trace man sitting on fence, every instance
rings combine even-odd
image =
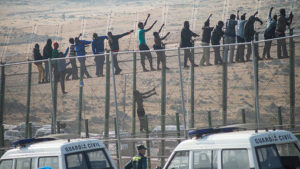
[[[154,95],[156,95],[156,92],[154,87],[153,89],[144,93],[141,93],[137,90],[134,91],[135,103],[136,101],[137,107],[137,114],[139,118],[140,122],[140,131],[143,132],[144,132],[145,128],[145,118],[144,120],[145,115],[145,111],[143,105],[143,99],[148,98]]]
[[[153,48],[156,50],[160,50],[165,49],[165,44],[162,43],[162,40],[166,39],[167,37],[170,33],[169,31],[165,36],[161,38],[159,34],[160,34],[161,31],[164,26],[164,23],[159,30],[160,31],[156,32],[153,33],[155,45],[154,43]],[[160,62],[162,62],[162,66],[164,64],[166,66],[166,58],[165,51],[156,51],[157,57],[157,70],[160,70]],[[169,69],[166,67],[165,67],[165,69]]]

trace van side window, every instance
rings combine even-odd
[[[0,163],[0,168],[3,169],[12,169],[13,161],[14,160],[2,160]]]
[[[283,144],[278,144],[276,145],[278,152],[279,153],[282,164],[284,167],[285,168],[300,168],[300,152],[296,144],[294,143],[287,143]]]
[[[71,154],[66,156],[67,168],[68,169],[87,169],[87,166],[86,161],[82,153],[74,153],[76,154]]]
[[[91,167],[91,169],[98,169],[107,168],[111,168],[111,165],[108,159],[103,150],[97,150],[95,151],[90,151],[86,153],[89,160],[89,163]]]
[[[16,159],[16,169],[31,169],[31,158],[18,158],[20,159]]]
[[[212,155],[212,151],[210,150],[196,150],[198,151],[194,151],[193,156],[193,168],[196,169],[211,169],[212,167],[211,159]]]
[[[280,163],[280,158],[277,152],[275,145],[267,145],[269,146],[257,147],[256,150],[257,156],[260,168],[261,169],[278,168],[283,168],[281,162]]]
[[[249,162],[248,151],[247,149],[232,149],[230,150],[222,150],[222,163],[223,169],[241,169],[250,168]]]
[[[39,168],[44,167],[51,167],[51,169],[56,169],[60,168],[58,166],[58,157],[41,157],[40,159],[39,157],[38,166]]]
[[[168,169],[188,169],[189,167],[189,151],[178,151],[180,152],[176,152],[173,157],[167,168]]]

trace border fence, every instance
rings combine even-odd
[[[190,48],[180,48],[144,51],[127,51],[118,53],[118,61],[123,73],[119,75],[114,75],[113,52],[107,52],[102,55],[106,58],[104,67],[105,77],[94,77],[95,67],[92,60],[98,55],[86,55],[87,63],[87,69],[93,77],[85,79],[82,72],[79,80],[65,80],[66,95],[61,92],[59,83],[52,77],[50,83],[37,84],[37,69],[35,63],[49,61],[49,71],[52,76],[53,63],[63,59],[69,62],[70,57],[36,61],[30,61],[14,63],[1,63],[0,140],[0,146],[5,147],[11,140],[5,138],[5,132],[12,130],[22,131],[14,138],[21,137],[29,138],[39,136],[38,131],[42,135],[60,133],[72,133],[80,137],[93,137],[103,139],[111,153],[116,156],[119,166],[124,166],[126,160],[135,154],[135,144],[144,143],[148,146],[149,169],[157,165],[162,166],[178,142],[187,138],[187,131],[194,128],[215,127],[243,123],[255,123],[258,129],[266,125],[278,128],[295,129],[300,122],[299,114],[300,108],[300,60],[299,35],[292,35],[292,30],[290,36],[280,39],[286,39],[289,57],[281,59],[276,58],[276,49],[277,39],[273,39],[271,55],[274,59],[264,60],[259,60],[255,55],[254,47],[256,44],[261,55],[265,40],[242,43],[252,48],[252,62],[230,63],[225,62],[221,65],[204,66],[194,67],[189,61],[190,68],[183,68],[184,50],[191,50],[193,59],[197,65],[202,57],[204,46],[197,46]],[[139,132],[134,91],[146,92],[155,87],[155,95],[144,99],[145,119],[146,132]],[[140,57],[141,52],[151,52],[153,65],[157,65],[156,52],[165,52],[167,59],[166,64],[161,63],[161,70],[143,72],[140,63]],[[211,63],[214,59],[213,46],[208,46],[210,49]],[[242,44],[220,45],[221,49],[232,45],[236,46]],[[149,68],[149,63],[146,59],[146,67]],[[78,65],[81,72],[83,67]]]

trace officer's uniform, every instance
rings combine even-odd
[[[147,169],[147,158],[143,155],[139,153],[140,154],[138,154],[131,159],[125,166],[125,169]],[[143,145],[141,145],[136,148],[139,150],[145,149],[146,151],[146,147]]]

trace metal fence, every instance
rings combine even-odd
[[[195,67],[188,61],[189,68],[183,68],[184,49],[179,48],[162,50],[167,56],[166,65],[169,69],[143,72],[140,55],[142,51],[118,52],[118,62],[122,71],[120,75],[114,75],[112,67],[112,53],[105,53],[106,61],[104,68],[105,77],[96,77],[95,72],[94,55],[86,55],[87,70],[93,78],[82,78],[82,80],[65,80],[65,89],[68,94],[63,94],[60,87],[60,82],[56,83],[53,77],[51,82],[39,84],[36,62],[32,61],[15,63],[1,63],[1,111],[4,127],[3,134],[9,131],[21,131],[21,135],[16,134],[11,136],[5,135],[5,144],[17,138],[40,136],[60,132],[80,134],[87,130],[90,136],[105,139],[111,152],[116,155],[115,141],[118,141],[122,158],[122,164],[135,153],[135,145],[147,141],[151,148],[150,153],[152,167],[162,164],[177,144],[177,133],[180,133],[180,138],[184,139],[184,131],[194,128],[214,127],[242,123],[254,123],[259,121],[261,125],[267,124],[272,126],[281,125],[286,125],[291,128],[300,123],[299,113],[300,104],[300,60],[299,35],[286,38],[289,58],[278,59],[276,51],[277,40],[273,40],[271,51],[273,59],[256,61],[256,57],[252,57],[253,61],[247,62]],[[136,106],[133,96],[134,89],[144,93],[154,88],[156,94],[144,100],[144,107],[148,124],[148,133],[139,132],[139,119],[136,113]],[[203,45],[190,48],[195,63],[199,64],[203,54]],[[256,43],[261,58],[265,41],[254,41],[252,48]],[[150,50],[153,65],[157,70],[157,51]],[[210,46],[210,63],[214,63],[214,52]],[[48,60],[52,63],[65,59],[69,63],[69,57]],[[150,70],[149,59],[145,58],[146,69]],[[114,140],[108,139],[116,136],[115,131],[120,138]],[[113,122],[118,116],[117,123]],[[181,126],[179,131],[176,126]],[[148,134],[150,139],[145,139]],[[78,60],[76,65],[80,67]],[[52,64],[49,70],[53,70]],[[221,52],[224,45],[221,45]],[[67,66],[68,71],[71,66]]]

